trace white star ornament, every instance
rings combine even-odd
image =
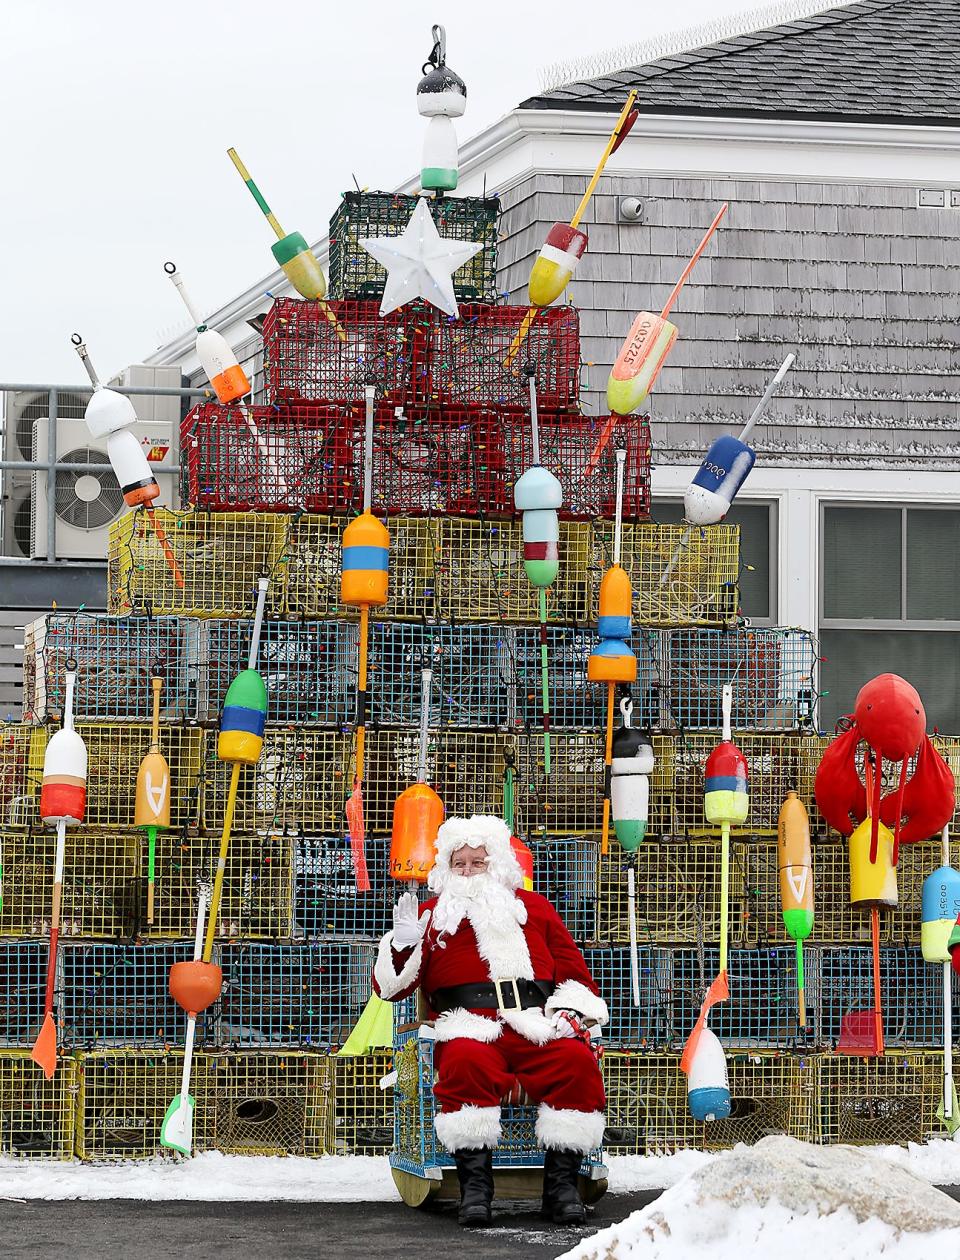
[[[385,316],[419,296],[455,319],[460,317],[452,280],[453,273],[482,248],[482,243],[464,242],[441,238],[431,216],[426,199],[420,198],[408,224],[401,236],[360,239],[359,244],[386,269],[388,273],[379,315]]]

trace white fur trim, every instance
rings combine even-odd
[[[468,1038],[479,1042],[488,1043],[498,1039],[502,1030],[499,1020],[474,1013],[462,1007],[451,1009],[439,1016],[434,1026],[434,1039],[438,1042],[448,1041],[458,1038]]]
[[[567,1009],[575,1011],[582,1015],[585,1020],[595,1021],[602,1026],[610,1020],[606,1002],[580,982],[575,980],[567,980],[560,984],[548,999],[545,1008],[547,1012],[562,1009]]]
[[[602,1111],[587,1112],[569,1109],[557,1109],[543,1103],[539,1106],[536,1124],[536,1135],[538,1143],[543,1149],[566,1150],[587,1154],[601,1146],[605,1127],[605,1117]]]
[[[543,1045],[556,1039],[556,1031],[551,1021],[540,1008],[530,1008],[520,1011],[499,1011],[500,1018],[512,1029],[527,1040],[537,1045]]]
[[[388,932],[381,940],[374,966],[374,976],[379,986],[382,999],[388,1001],[413,984],[420,972],[423,948],[422,939],[415,947],[398,974],[395,968],[392,955],[393,951],[392,932]]]
[[[463,1149],[493,1148],[498,1144],[501,1134],[501,1107],[480,1107],[466,1104],[457,1111],[446,1112],[438,1111],[435,1116],[435,1128],[438,1139],[451,1154]]]
[[[465,845],[472,847],[484,846],[488,856],[488,873],[505,886],[514,890],[523,886],[522,870],[510,844],[511,832],[503,820],[495,816],[475,815],[470,818],[449,818],[439,827],[435,844],[437,858],[428,876],[428,888],[434,892],[442,892],[451,874],[450,859],[455,851]]]

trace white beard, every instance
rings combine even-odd
[[[486,962],[491,979],[516,978],[534,979],[534,974],[523,927],[527,919],[526,907],[514,892],[489,874],[479,874],[472,876],[450,876],[433,911],[431,926],[439,937],[455,933],[465,918],[473,930],[481,958]],[[444,940],[437,940],[442,948],[445,944]]]

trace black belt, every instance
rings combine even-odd
[[[430,1006],[439,1014],[456,1007],[464,1007],[470,1009],[496,1009],[506,1011],[520,1010],[542,1006],[555,987],[551,980],[504,979],[490,983],[465,984],[438,989],[429,995]]]

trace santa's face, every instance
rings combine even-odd
[[[487,872],[488,858],[486,849],[483,845],[475,847],[464,845],[452,853],[450,860],[451,871],[455,876],[470,877]]]

